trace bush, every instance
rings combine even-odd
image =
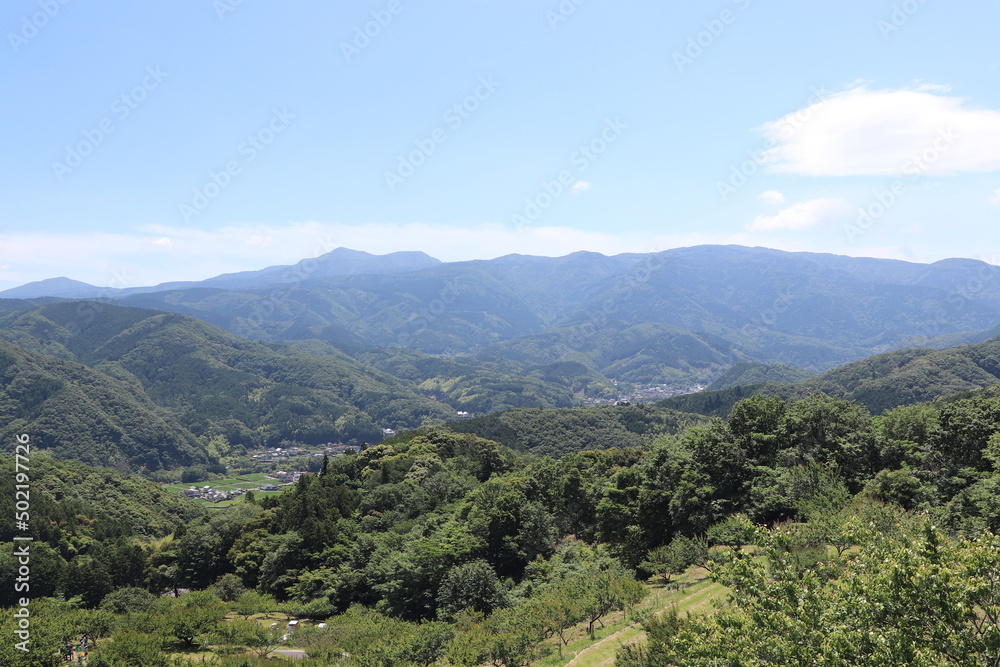
[[[117,615],[123,615],[127,613],[148,611],[156,602],[158,598],[142,588],[129,587],[119,589],[107,594],[101,602],[99,608]]]

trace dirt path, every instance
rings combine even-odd
[[[616,639],[626,631],[633,628],[633,626],[628,626],[591,645],[576,655],[573,659],[566,663],[565,667],[570,667],[578,664],[581,659],[607,642]],[[601,662],[600,665],[610,665],[614,660],[615,656],[613,653],[609,659]]]
[[[584,659],[591,658],[595,652],[600,653],[610,650],[606,643],[618,640],[625,632],[636,631],[636,636],[630,638],[629,644],[639,641],[645,637],[645,632],[635,625],[629,625],[582,650],[567,663],[564,667],[576,667],[581,664]],[[692,611],[701,608],[715,598],[711,593],[713,585],[709,584],[690,593],[678,600],[669,602],[654,615],[661,614],[671,607],[681,607],[685,603],[704,594],[705,598],[686,611]],[[598,662],[590,663],[587,667],[606,667],[613,664],[615,659],[618,646],[615,646],[608,656]]]

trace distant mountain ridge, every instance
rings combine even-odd
[[[77,298],[95,298],[104,296],[105,290],[99,287],[80,281],[74,280],[64,277],[58,277],[32,282],[0,292],[0,298],[27,299],[44,297]]]
[[[276,284],[290,284],[321,277],[372,274],[404,273],[437,266],[443,262],[418,251],[405,251],[379,255],[343,248],[337,248],[321,256],[302,260],[293,265],[277,265],[258,270],[224,274],[200,281],[167,282],[154,286],[127,288],[104,288],[63,277],[32,282],[0,292],[0,298],[36,298],[41,297],[84,298],[117,297],[133,294],[205,287],[231,289]]]
[[[930,264],[734,246],[697,246],[647,254],[606,255],[584,251],[557,258],[513,255],[493,259],[443,263],[422,253],[367,254],[341,248],[295,265],[219,276],[195,283],[173,283],[100,295],[121,304],[193,316],[252,340],[293,342],[318,339],[354,356],[381,349],[413,350],[426,354],[508,360],[531,368],[573,361],[606,378],[639,385],[710,383],[736,363],[781,364],[817,373],[885,351],[919,346],[936,348],[985,340],[1000,322],[1000,285],[996,267],[976,260],[952,259]],[[38,296],[46,287],[37,285],[15,288],[17,295]],[[54,288],[82,289],[80,285],[54,284]]]

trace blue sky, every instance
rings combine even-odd
[[[516,253],[559,255],[582,249],[602,252],[651,251],[700,243],[728,243],[929,261],[962,255],[1000,264],[1000,5],[995,2],[916,0],[613,2],[596,0],[461,2],[402,0],[330,2],[10,0],[0,7],[2,108],[0,207],[0,287],[61,275],[108,287],[143,285],[292,262],[342,246],[378,253],[415,248],[448,261]]]

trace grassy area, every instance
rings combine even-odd
[[[709,579],[707,571],[702,568],[693,568],[667,586],[658,582],[645,584],[649,590],[647,597],[627,614],[619,612],[608,617],[602,629],[599,625],[592,640],[586,631],[586,623],[582,623],[568,632],[569,641],[562,651],[561,657],[556,649],[548,656],[534,663],[535,667],[607,667],[613,665],[617,651],[623,646],[637,643],[646,637],[642,625],[643,620],[672,608],[681,613],[712,613],[716,604],[725,596],[727,589]],[[549,641],[554,649],[558,646],[558,638]]]
[[[271,478],[265,473],[250,473],[246,474],[238,475],[237,479],[244,480],[266,482]]]
[[[210,486],[215,489],[229,491],[240,488],[249,489],[254,489],[268,483],[276,482],[262,473],[255,473],[250,475],[243,475],[236,477],[217,480],[204,481],[193,483],[179,483],[167,485],[166,488],[173,491],[182,492],[192,486],[200,488],[206,485]]]
[[[251,490],[259,497],[267,495],[280,493],[290,487],[282,486],[280,491],[258,491],[259,487],[269,483],[278,483],[274,479],[269,477],[264,473],[251,473],[230,478],[192,483],[181,483],[165,485],[166,489],[177,493],[181,493],[193,486],[200,488],[207,485],[219,491],[232,491],[241,488]],[[224,508],[242,501],[242,496],[232,500],[213,502],[200,498],[194,499],[195,501],[203,504],[211,509]]]

